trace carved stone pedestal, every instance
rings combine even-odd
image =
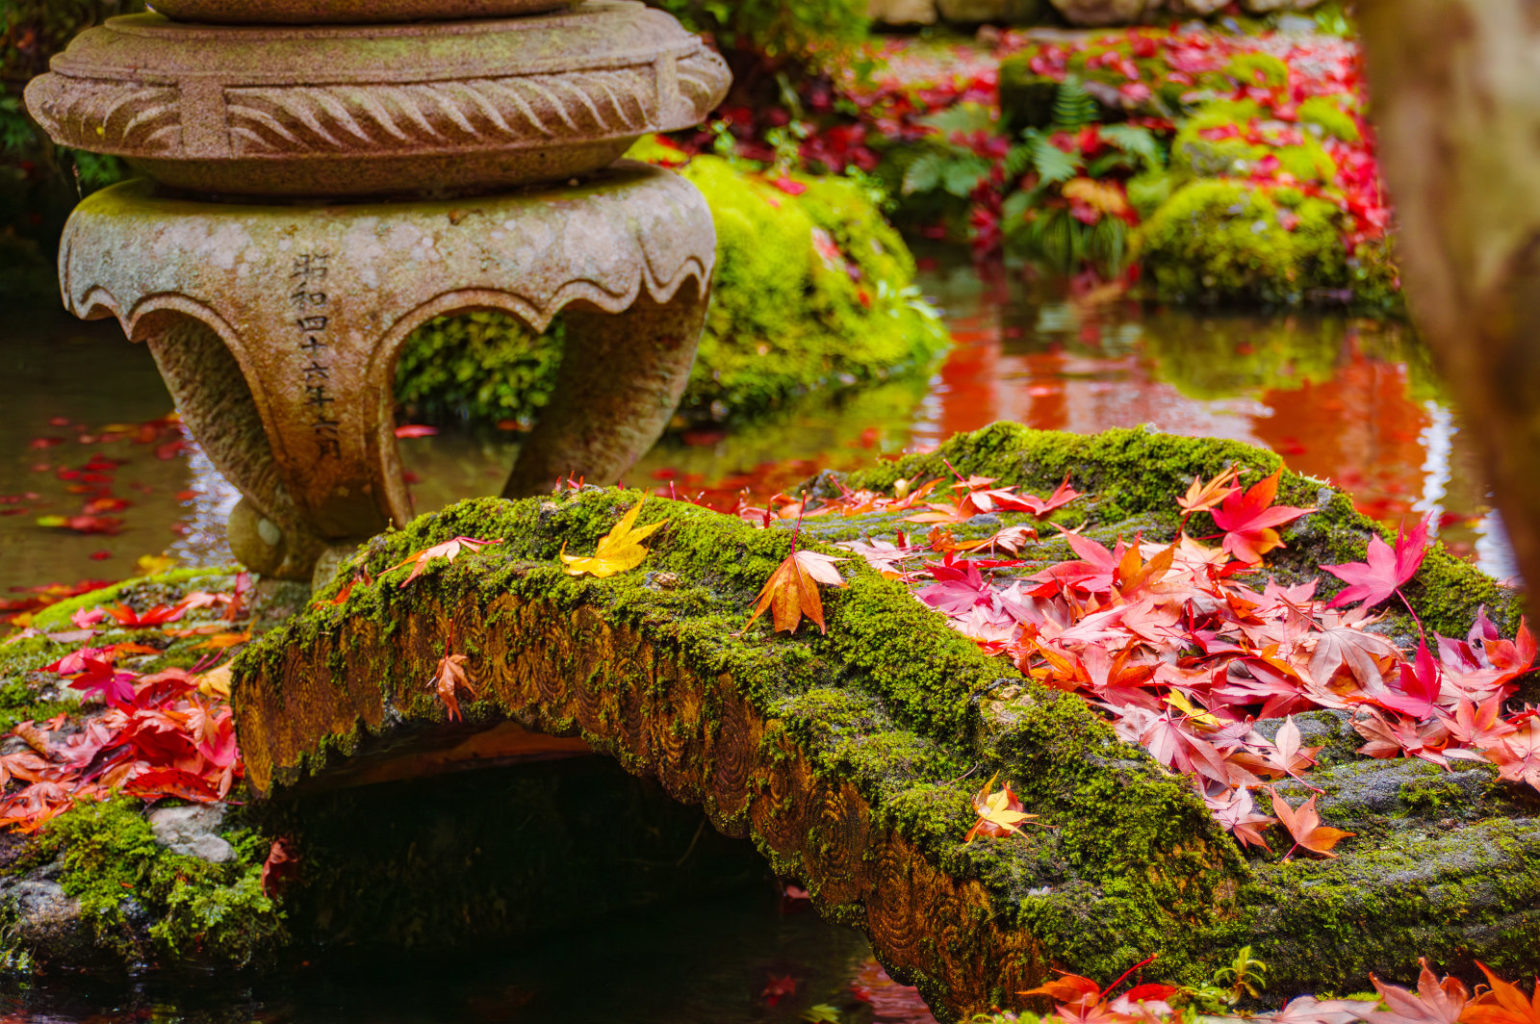
[[[658,439],[685,386],[704,319],[716,247],[712,218],[703,197],[687,182],[658,168],[623,162],[576,185],[449,201],[337,204],[243,205],[193,201],[162,194],[145,181],[123,184],[86,199],[67,226],[61,250],[61,275],[67,307],[83,318],[117,317],[130,339],[148,343],[192,433],[245,498],[230,518],[230,540],[238,558],[263,574],[306,579],[324,547],[369,536],[412,515],[399,465],[392,418],[394,367],[401,346],[414,330],[434,317],[475,310],[503,309],[538,331],[569,306],[565,353],[554,398],[521,452],[506,490],[512,496],[536,493],[567,472],[612,482]]]

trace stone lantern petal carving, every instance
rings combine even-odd
[[[27,91],[28,108],[59,144],[122,156],[149,179],[113,187],[84,200],[66,227],[60,259],[64,302],[79,317],[116,317],[131,340],[147,342],[193,434],[244,497],[229,521],[236,556],[264,574],[304,578],[327,546],[349,545],[413,514],[396,453],[392,390],[396,357],[411,332],[433,317],[482,309],[507,310],[538,331],[566,311],[565,350],[555,393],[523,447],[504,493],[533,494],[566,473],[613,481],[657,440],[683,392],[704,322],[716,249],[710,210],[693,186],[665,170],[616,160],[642,134],[693,126],[723,97],[731,79],[724,61],[667,15],[630,0],[594,0],[532,15],[552,0],[436,0],[430,11],[528,16],[390,24],[399,14],[427,11],[424,0],[167,0],[159,8],[191,18],[219,6],[251,22],[304,16],[309,21],[371,16],[368,23],[299,26],[176,22],[156,14],[117,18],[80,36]]]

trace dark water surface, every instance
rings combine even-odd
[[[823,924],[805,903],[787,908],[767,883],[765,887],[648,914],[607,920],[602,928],[556,934],[531,945],[484,947],[452,959],[419,958],[366,966],[308,965],[281,979],[231,982],[215,973],[153,979],[133,985],[76,978],[43,979],[18,992],[0,995],[0,1021],[81,1023],[146,1021],[174,1024],[494,1024],[764,1024],[797,1021],[813,1006],[834,1007],[846,1024],[933,1024],[933,1019],[912,990],[892,983],[871,958],[864,938],[855,931]]]

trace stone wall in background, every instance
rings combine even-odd
[[[946,23],[964,25],[987,24],[1037,25],[1062,20],[1076,26],[1112,26],[1134,24],[1172,17],[1206,17],[1217,14],[1230,4],[1232,0],[872,0],[870,11],[875,22],[892,26],[913,26]],[[1239,8],[1252,15],[1306,10],[1318,5],[1322,0],[1239,0]]]

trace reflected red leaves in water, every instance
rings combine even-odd
[[[438,428],[425,425],[402,425],[395,428],[394,436],[399,439],[410,439],[432,437],[439,433]]]

